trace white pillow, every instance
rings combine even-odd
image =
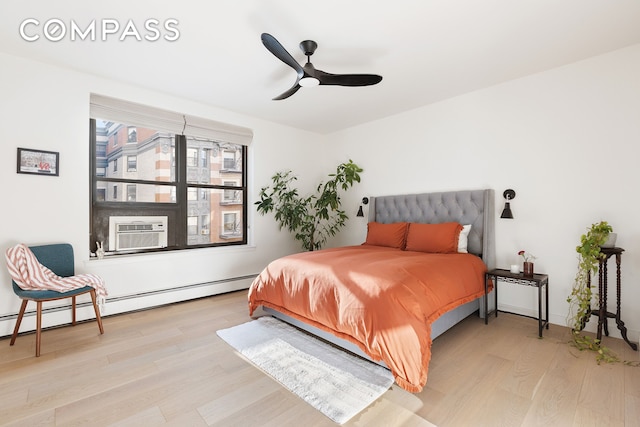
[[[472,225],[470,224],[468,225],[464,225],[463,228],[460,233],[458,241],[458,252],[461,253],[468,253],[467,247],[468,245],[468,236]]]

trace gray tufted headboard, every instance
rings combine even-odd
[[[464,225],[472,224],[468,242],[468,252],[481,256],[489,270],[495,267],[494,197],[494,191],[490,189],[479,190],[459,191],[370,197],[369,220],[382,223],[405,222],[430,223],[458,222]]]

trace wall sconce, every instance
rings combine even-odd
[[[362,205],[366,205],[369,203],[369,199],[368,197],[364,197],[361,202],[362,204],[360,205],[356,215],[358,217],[364,217],[363,207]]]
[[[506,199],[505,206],[502,212],[501,217],[501,218],[510,219],[514,219],[513,214],[510,207],[510,200],[514,199],[516,195],[515,191],[511,189],[504,190],[503,197]]]

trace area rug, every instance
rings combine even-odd
[[[218,335],[246,358],[288,389],[335,422],[341,424],[347,421],[367,407],[388,390],[394,380],[390,371],[380,366],[341,350],[307,334],[288,324],[269,316],[265,316],[249,322],[227,329],[217,331]]]

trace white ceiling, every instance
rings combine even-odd
[[[391,115],[506,81],[553,68],[640,42],[640,0],[395,0],[391,2],[356,0],[297,1],[291,0],[116,0],[99,2],[82,0],[2,0],[0,22],[0,51],[66,67],[155,90],[313,132],[328,133]],[[295,72],[268,52],[261,43],[260,36],[264,31],[272,34],[301,63],[305,58],[297,45],[304,39],[313,39],[320,45],[311,59],[316,68],[332,73],[369,73],[383,75],[383,81],[375,86],[357,88],[330,86],[302,89],[286,100],[272,101],[273,97],[287,90],[295,82]],[[176,19],[180,36],[177,41],[137,41],[132,35],[123,41],[118,40],[123,30],[101,42],[101,31],[96,32],[98,40],[71,41],[68,35],[59,42],[48,41],[43,35],[44,24],[52,18],[61,19],[69,30],[72,20],[83,30],[94,20],[99,24],[106,19],[116,19],[123,29],[131,18],[142,36],[151,35],[143,26],[147,19]],[[19,34],[20,23],[29,18],[38,19],[40,26],[27,26],[28,35],[41,34],[39,41],[27,42]]]

